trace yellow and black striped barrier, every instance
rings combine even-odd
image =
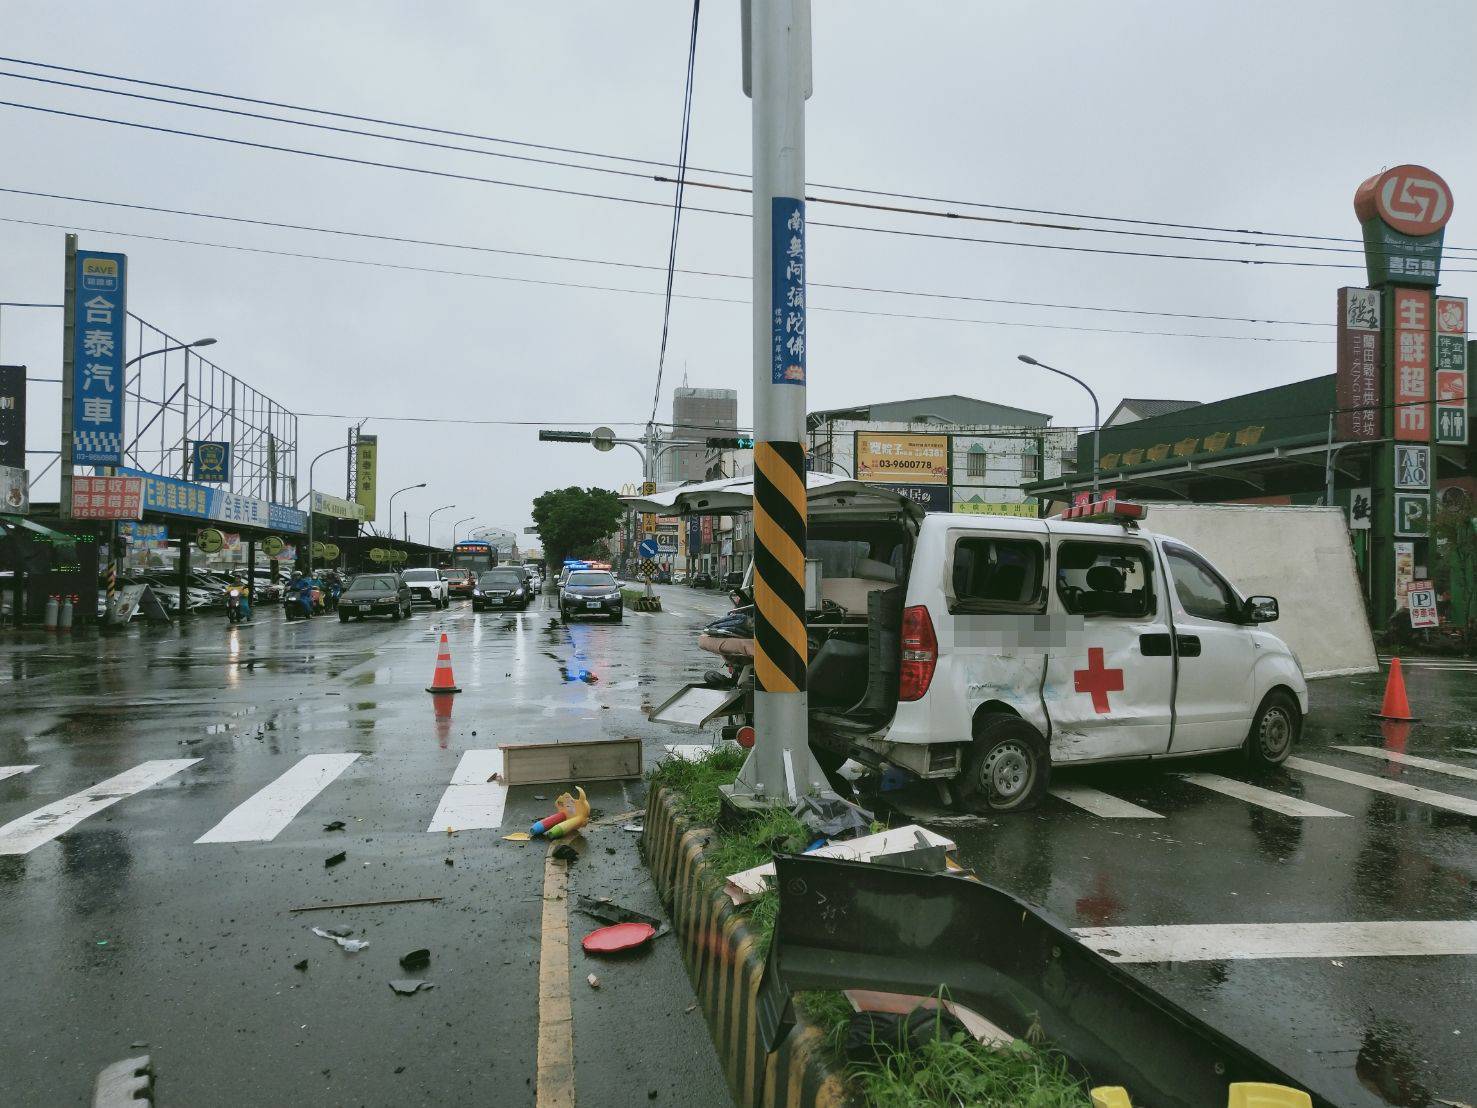
[[[744,915],[736,909],[715,883],[704,879],[703,853],[707,832],[687,825],[664,790],[657,790],[648,797],[643,844],[649,870],[673,923],[674,932],[732,1095],[742,1108],[840,1108],[856,1103],[847,1095],[842,1075],[828,1064],[822,1051],[822,1034],[800,1016],[794,1030],[767,1056],[758,1046],[756,999],[764,965]]]
[[[758,442],[755,447],[754,524],[755,533],[754,596],[758,614],[755,639],[755,673],[759,691],[769,693],[796,693],[806,691],[807,641],[805,618],[805,561],[807,508],[804,449],[799,442]]]

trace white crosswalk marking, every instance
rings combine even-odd
[[[1079,928],[1073,931],[1084,943],[1112,962],[1133,963],[1299,958],[1403,957],[1477,954],[1477,921],[1375,921],[1334,923],[1205,924]]]
[[[467,750],[463,755],[431,821],[428,832],[443,832],[447,830],[498,829],[501,825],[509,787],[500,781],[488,781],[491,776],[502,772],[502,755],[499,749]]]
[[[263,842],[272,840],[293,820],[304,807],[360,757],[358,752],[307,755],[272,782],[232,810],[227,816],[198,839],[197,843]]]
[[[0,780],[4,780],[10,777],[30,772],[38,768],[36,765],[13,765],[9,766],[0,766]]]
[[[1347,770],[1329,764],[1293,757],[1284,764],[1290,769],[1321,776],[1389,795],[1426,804],[1433,807],[1469,816],[1477,816],[1477,801],[1472,800],[1370,775]]]
[[[59,836],[91,816],[115,803],[162,781],[200,760],[192,758],[149,761],[91,787],[18,818],[0,828],[0,856],[25,854]]]
[[[1433,658],[1425,659],[1418,658],[1414,659],[1402,659],[1402,668],[1437,669],[1464,672],[1477,671],[1477,661],[1455,658]],[[1391,658],[1387,657],[1380,657],[1380,664],[1388,668]]]
[[[1392,750],[1368,746],[1336,745],[1335,749],[1382,759],[1392,762],[1477,782],[1477,769],[1462,766]]]
[[[1199,786],[1288,816],[1309,818],[1328,817],[1347,817],[1348,814],[1240,781],[1209,773],[1192,772],[1179,774],[1186,781]]]
[[[1145,818],[1162,819],[1162,815],[1097,789],[1084,786],[1052,786],[1048,791],[1053,796],[1097,816],[1105,818]]]
[[[1477,748],[1455,748],[1461,753],[1477,755]]]

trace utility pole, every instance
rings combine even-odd
[[[724,790],[726,800],[740,812],[792,805],[804,794],[824,791],[825,780],[809,749],[805,575],[807,512],[805,459],[806,381],[804,103],[811,91],[810,0],[746,0],[743,6],[745,92],[752,98],[753,202],[753,325],[755,602],[756,610],[754,711],[756,740],[734,785]]]

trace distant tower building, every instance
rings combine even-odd
[[[705,438],[724,435],[737,427],[737,394],[736,390],[679,387],[674,392],[672,422],[674,426],[667,437],[702,442]],[[705,479],[707,452],[705,444],[692,447],[675,447],[665,450],[659,458],[658,481],[663,487]]]

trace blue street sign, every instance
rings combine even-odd
[[[73,304],[73,361],[72,462],[81,465],[121,465],[123,460],[123,426],[126,299],[126,257],[122,254],[79,250],[75,256],[75,294]]]
[[[653,538],[642,539],[637,551],[642,559],[653,559],[657,554],[659,549],[657,540]]]
[[[231,443],[224,441],[194,441],[192,445],[193,480],[197,482],[229,483],[231,479]]]
[[[776,196],[772,200],[771,225],[771,340],[772,384],[806,385],[805,237],[804,201],[800,199]]]

